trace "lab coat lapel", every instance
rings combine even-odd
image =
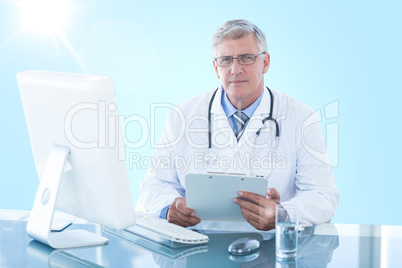
[[[211,109],[211,114],[214,115],[214,114],[217,115],[225,114],[222,107],[221,103],[222,91],[222,86],[220,86],[217,91],[214,98]]]
[[[212,104],[211,111],[211,118],[212,126],[211,124],[212,136],[212,146],[215,144],[228,144],[228,140],[231,139],[230,144],[235,145],[231,143],[237,143],[233,132],[229,124],[228,120],[224,111],[221,104],[222,90],[222,86],[220,86],[216,94]]]

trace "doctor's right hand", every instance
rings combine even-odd
[[[184,197],[179,197],[174,199],[174,200],[170,206],[167,213],[167,217],[166,217],[168,222],[172,223],[185,227],[193,226],[197,224],[202,220],[196,217],[195,216],[195,212],[191,209],[186,207],[186,201]]]

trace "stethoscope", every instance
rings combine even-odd
[[[215,96],[219,88],[217,88],[210,99],[208,111],[208,156],[204,157],[207,162],[214,161],[216,161],[217,157],[212,151],[212,144],[211,117],[211,110],[213,102],[215,98]],[[267,87],[266,87],[270,95],[270,111],[269,116],[264,118],[262,121],[262,126],[256,132],[256,138],[260,135],[262,128],[263,128],[266,121],[270,121],[274,122],[275,126],[275,131],[276,143],[275,147],[277,147],[279,136],[279,125],[276,119],[272,116],[273,114],[273,105],[274,103],[272,91]]]

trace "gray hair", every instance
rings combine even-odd
[[[230,20],[219,26],[214,35],[212,39],[212,50],[214,57],[216,52],[216,48],[218,44],[225,40],[234,40],[239,39],[245,36],[250,33],[253,33],[256,39],[260,52],[267,52],[268,49],[265,35],[257,26],[250,22],[246,20]]]

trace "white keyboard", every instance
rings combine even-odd
[[[208,236],[177,225],[170,223],[165,220],[160,218],[148,217],[137,217],[137,224],[133,226],[126,229],[127,230],[142,235],[139,230],[138,226],[153,232],[166,239],[177,243],[188,244],[194,245],[207,243],[209,240]],[[144,236],[150,237],[149,236],[144,233]]]

